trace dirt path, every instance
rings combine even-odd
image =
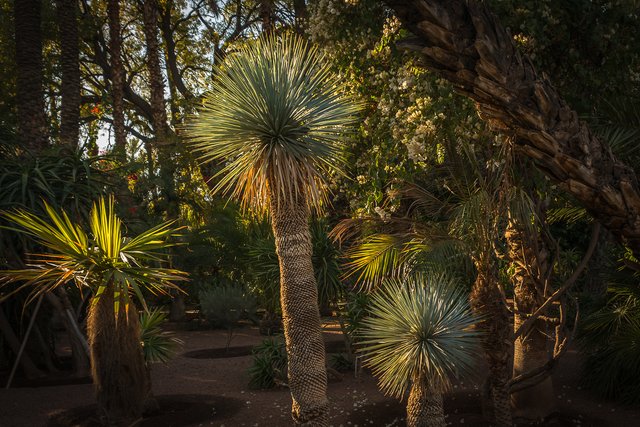
[[[153,389],[164,408],[164,413],[159,417],[147,420],[143,425],[154,426],[216,426],[220,427],[261,426],[277,427],[290,425],[290,396],[286,387],[263,391],[249,389],[247,371],[251,363],[251,356],[243,356],[211,359],[187,357],[188,352],[225,347],[226,335],[225,331],[180,331],[179,336],[185,343],[178,357],[167,365],[155,365],[152,372]],[[66,425],[75,425],[68,420],[74,417],[88,417],[92,413],[93,393],[91,384],[70,385],[0,390],[0,427],[31,427],[51,425],[50,418],[65,419]],[[366,373],[356,379],[352,373],[346,373],[341,381],[330,380],[331,425],[336,426],[404,426],[403,405],[382,395],[378,390],[374,379]],[[578,380],[577,355],[569,352],[554,379],[560,416],[548,425],[561,426],[598,426],[625,427],[640,426],[640,410],[621,407],[612,403],[600,402],[589,393],[576,385]],[[446,398],[449,425],[462,426],[482,426],[477,385],[459,384]],[[253,346],[263,339],[254,328],[243,328],[236,333],[231,343],[233,347]],[[324,335],[328,342],[341,341],[340,335],[333,329]]]

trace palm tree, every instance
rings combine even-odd
[[[162,258],[155,252],[168,246],[167,239],[177,233],[170,223],[161,224],[132,238],[123,237],[121,220],[115,215],[113,198],[95,203],[90,214],[90,231],[86,232],[81,226],[72,222],[64,211],[60,215],[45,202],[48,221],[23,210],[2,213],[5,218],[16,224],[18,230],[31,237],[50,252],[32,256],[28,269],[0,271],[0,286],[20,281],[20,286],[4,298],[24,288],[35,287],[30,296],[30,300],[72,281],[80,288],[89,287],[94,294],[89,307],[87,326],[91,357],[91,370],[97,399],[99,415],[103,423],[110,425],[127,425],[141,417],[145,401],[150,391],[141,344],[139,317],[130,295],[135,295],[144,307],[143,288],[153,292],[164,292],[165,288],[175,288],[173,281],[184,280],[184,274],[176,270],[146,266],[147,263],[156,263]]]
[[[455,0],[385,0],[408,30],[417,36],[404,42],[404,47],[419,51],[425,65],[453,84],[459,92],[473,99],[486,120],[496,128],[515,137],[518,151],[536,162],[544,174],[556,182],[579,202],[619,240],[625,242],[634,251],[640,251],[640,187],[635,171],[614,155],[606,144],[600,140],[567,104],[547,78],[537,73],[529,59],[518,51],[509,32],[498,21],[489,8],[488,2]]]
[[[392,279],[385,282],[381,290],[373,295],[371,302],[370,317],[365,319],[360,334],[363,339],[362,351],[368,353],[367,365],[373,368],[373,372],[379,379],[379,384],[383,391],[398,398],[404,398],[407,386],[411,383],[407,407],[407,423],[409,427],[420,426],[437,427],[446,426],[444,414],[442,392],[448,388],[451,378],[470,373],[480,347],[480,333],[472,327],[479,319],[473,316],[466,295],[456,283],[442,275],[429,277],[419,274],[403,280]]]
[[[227,56],[218,70],[216,87],[206,98],[203,108],[188,129],[202,161],[225,161],[218,175],[220,180],[213,190],[229,193],[245,207],[257,210],[269,209],[280,268],[281,304],[288,360],[289,383],[293,399],[292,416],[296,423],[307,425],[326,425],[328,421],[324,345],[321,333],[317,289],[312,262],[312,244],[308,221],[311,209],[320,210],[326,201],[326,178],[343,163],[339,141],[341,135],[354,121],[358,106],[339,90],[340,80],[330,70],[321,53],[302,39],[292,35],[282,36],[266,35],[241,47],[237,53]]]

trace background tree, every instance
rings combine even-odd
[[[18,135],[24,147],[36,151],[40,151],[48,145],[48,127],[44,104],[43,79],[41,13],[41,0],[26,0],[14,2],[15,53],[17,74],[16,85],[16,95],[18,130]]]
[[[79,137],[80,117],[81,86],[79,62],[79,41],[77,16],[78,0],[56,0],[56,11],[58,20],[61,51],[60,58],[62,73],[60,92],[61,98],[61,111],[60,142],[72,149],[77,149]]]

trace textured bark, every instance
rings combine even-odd
[[[508,383],[511,377],[509,362],[511,352],[509,322],[509,314],[502,297],[498,284],[497,272],[492,263],[484,260],[477,260],[476,265],[478,273],[470,294],[470,300],[473,311],[484,319],[480,327],[484,334],[483,346],[489,369],[483,392],[483,410],[485,418],[494,425],[500,427],[509,427],[513,426],[512,419]]]
[[[608,147],[595,137],[577,115],[564,101],[546,78],[537,74],[529,59],[516,50],[510,35],[498,22],[484,2],[468,0],[385,0],[407,28],[415,34],[416,38],[405,42],[406,47],[420,51],[425,65],[452,83],[460,93],[475,100],[481,113],[493,126],[516,136],[517,147],[520,152],[533,159],[541,170],[571,194],[617,238],[628,243],[635,251],[640,250],[640,190],[636,176],[632,169],[615,158]]]
[[[312,245],[308,222],[309,211],[306,202],[291,203],[278,202],[271,196],[271,217],[280,269],[281,305],[285,340],[288,358],[288,371],[289,385],[292,396],[292,416],[296,424],[307,426],[328,426],[327,376],[325,361],[325,348],[321,330],[317,287],[312,262]]]
[[[175,219],[178,215],[178,204],[175,189],[174,175],[176,168],[175,162],[172,158],[173,150],[172,145],[173,135],[168,126],[164,94],[165,85],[161,69],[159,44],[157,35],[158,31],[158,12],[156,0],[144,0],[143,9],[144,25],[147,53],[147,66],[149,74],[150,102],[152,113],[152,121],[155,137],[155,145],[157,149],[161,183],[160,187],[164,200],[164,209],[169,219]]]
[[[79,130],[81,91],[81,84],[79,62],[79,43],[77,13],[77,0],[56,0],[56,9],[60,34],[62,79],[61,84],[61,113],[60,142],[73,150],[77,149],[79,137]]]
[[[414,380],[410,392],[407,404],[407,427],[445,427],[447,424],[445,419],[442,393],[434,388],[429,382],[426,377],[422,376]]]
[[[129,426],[142,416],[145,399],[150,388],[140,338],[140,330],[138,314],[132,303],[127,310],[121,305],[118,314],[114,313],[114,288],[110,285],[97,301],[92,300],[87,321],[87,329],[91,354],[91,371],[95,389],[100,420],[104,425]]]
[[[113,115],[113,124],[115,140],[114,150],[117,155],[124,159],[126,148],[126,139],[124,113],[124,88],[125,74],[122,60],[121,47],[121,35],[120,12],[119,0],[109,0],[107,6],[107,10],[109,26],[109,41],[111,81],[112,81],[111,92]]]
[[[16,52],[17,80],[16,93],[18,128],[20,140],[25,148],[38,152],[45,148],[48,142],[47,133],[47,119],[45,113],[43,90],[42,36],[41,31],[41,0],[21,0],[14,3],[15,41]]]
[[[550,267],[550,253],[534,227],[524,227],[517,215],[510,215],[505,237],[509,248],[508,256],[511,266],[514,295],[514,331],[518,330],[528,317],[535,312],[545,300],[544,284]],[[514,378],[546,365],[552,357],[551,351],[550,331],[545,320],[539,319],[533,323],[529,331],[516,338],[514,343],[513,372]],[[540,382],[523,390],[515,392],[511,395],[514,417],[530,420],[542,420],[553,412],[555,404],[552,379],[548,376]]]
[[[152,111],[152,122],[158,145],[165,144],[168,131],[166,110],[164,96],[164,81],[161,69],[159,51],[159,44],[157,35],[158,29],[158,23],[157,6],[155,0],[143,0],[143,18],[145,39],[146,41],[147,68],[149,75],[150,103]]]

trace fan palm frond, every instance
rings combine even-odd
[[[339,78],[330,71],[329,65],[320,51],[301,38],[288,34],[281,37],[268,35],[248,43],[237,52],[227,56],[217,72],[217,85],[207,97],[199,113],[187,128],[195,150],[203,161],[225,161],[214,190],[229,194],[240,201],[243,206],[260,210],[267,206],[270,194],[280,202],[304,199],[313,207],[320,208],[325,197],[325,180],[331,171],[339,170],[344,161],[340,142],[342,134],[347,131],[354,122],[359,108],[352,98],[341,91]]]

